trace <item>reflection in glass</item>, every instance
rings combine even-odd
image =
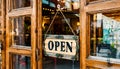
[[[91,20],[91,26],[90,24],[91,28],[91,55],[93,56],[97,56],[101,57],[110,58],[120,59],[120,19],[119,21],[117,17],[116,19],[113,15],[114,14],[93,14],[95,15],[90,16],[92,17]],[[111,17],[110,15],[111,15],[113,16]]]
[[[13,18],[12,27],[11,33],[12,35],[12,45],[16,45],[29,46],[31,45],[31,40],[30,42],[31,38],[31,24],[30,17],[20,17],[16,18]]]
[[[13,9],[14,9],[26,7],[30,7],[31,1],[32,0],[11,0],[13,4],[12,3]]]
[[[31,69],[30,66],[31,62],[30,64],[30,57],[25,56],[21,55],[14,55],[16,54],[12,55],[13,60],[12,58],[13,68],[11,69]]]
[[[79,69],[79,61],[75,61],[62,59],[59,59],[51,57],[44,57],[43,65],[43,69]]]

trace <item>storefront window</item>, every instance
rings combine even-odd
[[[12,39],[11,37],[12,43],[11,41],[13,47],[14,46],[20,46],[18,45],[23,46],[31,46],[31,18],[29,17],[19,17],[17,18],[13,18],[11,21],[11,27],[10,25],[11,29],[11,35]]]
[[[119,59],[120,57],[120,51],[119,53],[120,45],[120,23],[119,14],[117,13],[120,13],[120,12],[117,11],[117,12],[109,13],[99,13],[92,15],[91,16],[91,23],[90,25],[91,29],[90,27],[91,31],[91,35],[90,33],[91,37],[90,35],[91,39],[91,45],[90,43],[91,47],[90,53],[92,56],[96,56],[100,58],[98,59],[105,58],[110,59],[111,57],[111,61],[113,59]]]
[[[74,50],[72,49],[71,49],[72,44],[70,44],[67,40],[69,41],[69,38],[73,38],[69,36],[73,35],[72,36],[76,35],[74,36],[79,36],[79,32],[80,30],[79,25],[80,27],[79,16],[79,7],[75,5],[80,2],[78,1],[80,0],[73,0],[75,1],[67,0],[62,0],[58,1],[52,0],[47,4],[44,3],[42,4],[43,6],[42,14],[43,13],[42,17],[44,19],[41,21],[43,21],[42,25],[43,31],[43,51],[44,51],[43,58],[43,69],[64,69],[62,68],[67,69],[79,69],[79,48],[76,50],[78,55],[75,56],[70,58],[71,57],[66,58],[67,56],[71,56],[69,55],[68,55],[64,57],[65,53],[63,52],[70,52]],[[56,43],[55,45],[53,42],[54,49],[53,47],[49,47],[45,48],[47,47],[45,46],[48,41],[45,39],[47,39],[46,36],[51,38],[53,37],[53,39],[51,39],[50,43],[47,45],[51,45],[52,41],[55,41]],[[53,56],[53,54],[54,54],[56,53],[50,54],[48,53],[48,49],[46,53],[46,51],[45,50],[49,48],[50,50],[51,48],[50,52],[51,51],[55,49],[55,52],[60,53],[62,53],[59,51],[63,51],[62,54],[57,54]],[[64,43],[69,46],[65,48],[64,46],[63,46],[64,48],[60,48],[60,44],[61,45],[64,45]],[[55,7],[53,7],[52,8],[51,3],[54,3]],[[54,39],[54,37],[57,38],[59,39]],[[79,42],[79,37],[77,41]],[[62,43],[62,44],[59,42],[60,40]],[[59,47],[56,47],[56,45],[59,46]],[[73,4],[74,2],[74,6],[73,8]],[[66,40],[66,43],[65,42],[64,40]],[[65,39],[66,38],[68,39]],[[58,51],[60,52],[57,52]]]

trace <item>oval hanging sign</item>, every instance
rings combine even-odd
[[[46,56],[49,56],[59,58],[68,59],[73,60],[77,59],[77,56],[79,48],[78,40],[78,36],[68,35],[47,35],[47,36],[45,40],[44,52]]]

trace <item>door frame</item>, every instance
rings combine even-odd
[[[5,29],[6,23],[5,25],[6,21],[5,18],[6,20],[5,13],[6,15],[6,11],[5,7],[6,9],[5,0],[1,0],[1,23],[2,31],[1,29],[2,32],[1,37],[2,35],[1,40],[1,48],[2,62],[2,66],[1,64],[2,68],[3,69],[4,69],[7,67],[5,66],[6,62],[6,54],[5,56],[6,52],[6,47],[5,38],[6,40],[5,33]]]

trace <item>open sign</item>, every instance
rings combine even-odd
[[[74,36],[68,35],[61,36],[63,35],[59,36],[61,35],[49,35],[45,40],[45,46],[44,47],[45,55],[53,57],[61,58],[68,59],[74,59],[75,60],[76,59],[76,55],[78,51],[79,47],[79,45],[77,41],[77,38],[79,38]]]

